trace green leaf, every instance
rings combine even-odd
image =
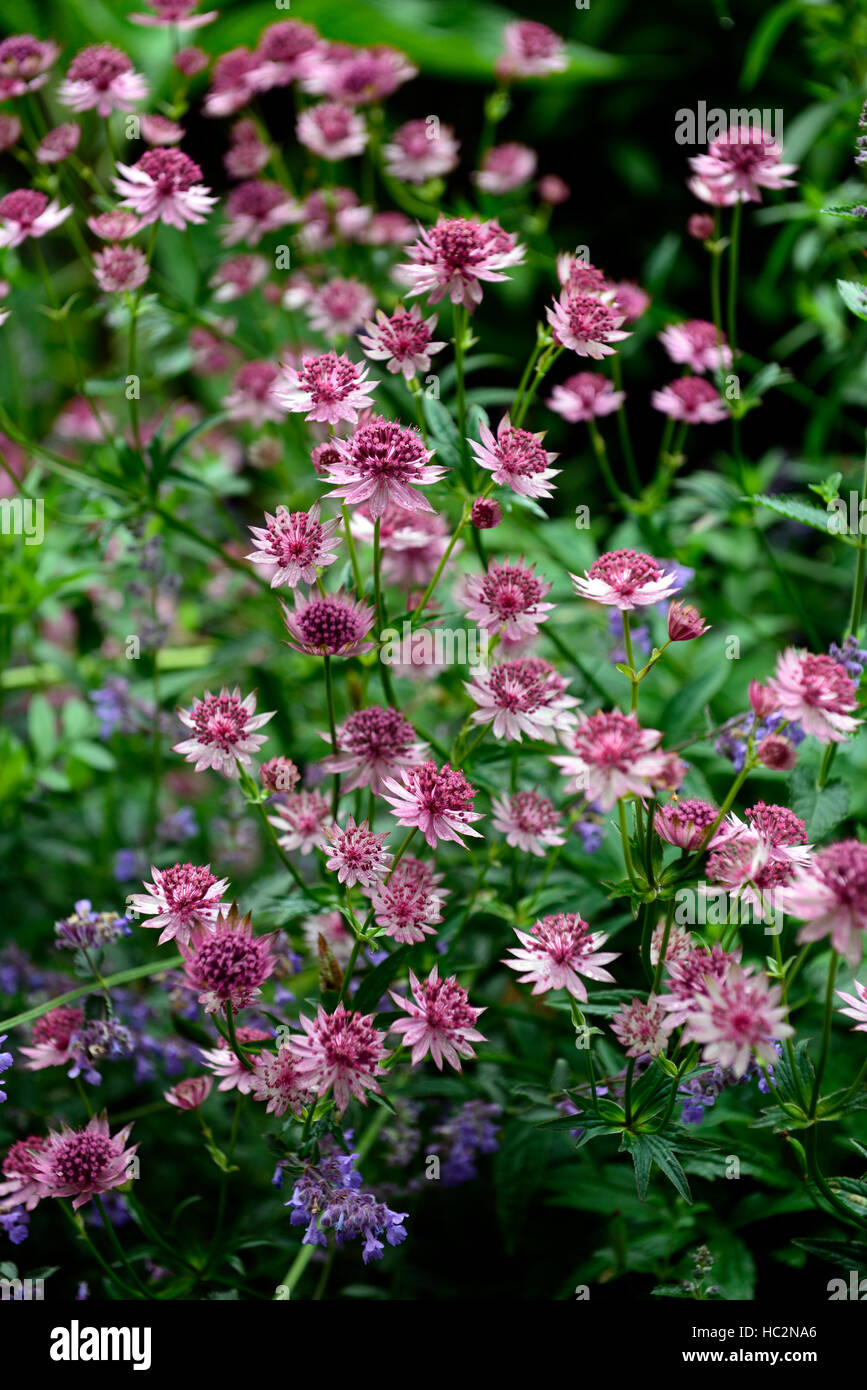
[[[402,968],[410,951],[410,946],[401,946],[371,971],[364,979],[353,999],[353,1008],[360,1013],[369,1013],[375,1010],[381,998]]]
[[[643,1199],[646,1194],[652,1164],[656,1165],[674,1186],[680,1195],[691,1205],[693,1200],[686,1177],[676,1154],[674,1145],[660,1134],[636,1134],[624,1130],[620,1149],[626,1149],[633,1158],[638,1193]]]
[[[460,438],[457,428],[449,412],[440,401],[424,396],[423,407],[428,426],[440,463],[451,468],[459,468],[461,463]]]
[[[56,752],[58,744],[57,727],[55,715],[45,696],[37,692],[29,701],[27,713],[28,734],[38,762],[50,762]]]
[[[824,214],[863,223],[864,219],[863,213],[856,213],[853,209],[865,207],[863,203],[851,203],[849,204],[821,208],[821,212]]]
[[[850,797],[850,788],[841,781],[833,781],[820,791],[815,785],[815,773],[808,761],[802,766],[796,767],[791,780],[791,802],[794,813],[805,821],[809,840],[816,842],[822,842],[837,825],[845,819],[849,811]]]
[[[861,320],[867,321],[867,286],[857,282],[837,279],[837,290],[847,308]]]
[[[831,522],[836,519],[835,514],[823,510],[811,504],[803,502],[786,495],[772,495],[758,494],[744,499],[750,502],[755,506],[764,508],[784,517],[822,532],[826,535],[857,547],[859,543],[858,538],[832,528]]]
[[[531,1203],[545,1175],[550,1147],[550,1141],[547,1135],[520,1122],[507,1127],[501,1137],[494,1161],[494,1185],[498,1217],[507,1254],[511,1255],[515,1253],[523,1226]]]
[[[89,766],[99,771],[110,771],[115,768],[116,762],[113,754],[103,746],[89,740],[77,740],[69,745],[69,754]]]

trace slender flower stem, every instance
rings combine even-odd
[[[374,592],[380,645],[387,626],[387,621],[382,592],[381,573],[382,554],[380,532],[381,518],[377,516],[374,526]],[[380,675],[387,704],[396,708],[396,700],[388,664],[383,658],[381,646],[378,655]]]
[[[246,1071],[254,1071],[253,1064],[249,1059],[238,1040],[236,1032],[233,1005],[227,1001],[226,1006],[226,1013],[227,1029],[232,1048],[238,1060]]]
[[[98,1194],[94,1194],[93,1200],[98,1211],[110,1243],[128,1275],[134,1284],[140,1291],[144,1297],[150,1300],[154,1300],[154,1295],[143,1283],[131,1265],[118,1238],[101,1198]]]
[[[332,752],[336,756],[338,752],[338,742],[336,728],[334,698],[333,684],[330,655],[324,654],[324,666],[327,704]],[[339,799],[340,783],[340,774],[334,773],[331,809],[332,816],[336,817]]]
[[[364,584],[362,579],[355,545],[351,530],[349,515],[345,504],[341,504],[341,511],[344,523],[344,531],[356,592],[359,599],[364,593]]]
[[[624,858],[627,874],[634,888],[641,888],[633,867],[626,816],[626,803],[624,798],[619,798],[618,803],[618,815]]]
[[[810,1118],[815,1118],[818,1106],[822,1079],[829,1054],[834,1002],[834,987],[839,961],[839,956],[836,950],[832,948],[827,977],[821,1048],[809,1111]]]
[[[621,615],[627,663],[630,669],[630,712],[634,714],[637,710],[639,694],[639,683],[635,676],[635,670],[633,650],[631,638],[629,614],[627,610],[622,610]]]
[[[604,480],[615,501],[626,510],[629,510],[629,501],[617,482],[610,465],[604,440],[594,420],[590,419],[586,422],[595,456]]]
[[[75,1216],[69,1204],[63,1200],[59,1200],[59,1205],[70,1223],[77,1238],[82,1240],[104,1272],[125,1294],[132,1298],[141,1297],[136,1287],[128,1287],[120,1278],[103,1257],[89,1235],[82,1219]]]
[[[620,441],[630,486],[634,496],[638,496],[641,490],[641,483],[630,435],[625,400],[617,410],[617,422]],[[621,391],[623,387],[622,360],[620,353],[616,353],[611,356],[612,380],[616,391]]]
[[[741,227],[742,223],[743,204],[739,199],[733,206],[730,234],[730,252],[728,284],[727,320],[729,345],[734,359],[737,353],[737,328],[736,319],[739,261]]]
[[[624,1122],[627,1128],[631,1124],[632,1116],[632,1084],[636,1058],[630,1057],[627,1063],[624,1100],[625,1118]]]

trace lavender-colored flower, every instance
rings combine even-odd
[[[433,1129],[437,1141],[430,1146],[432,1152],[442,1156],[440,1179],[446,1187],[453,1187],[474,1179],[478,1176],[476,1165],[477,1154],[491,1154],[498,1149],[498,1120],[502,1108],[495,1103],[473,1100],[460,1106],[445,1120]]]
[[[58,947],[74,949],[101,949],[123,936],[132,934],[128,918],[112,911],[97,912],[93,910],[89,900],[79,900],[74,905],[74,911],[70,916],[55,923],[55,932]]]
[[[363,1240],[362,1256],[364,1263],[381,1258],[385,1250],[381,1236],[392,1246],[399,1244],[406,1238],[405,1222],[408,1213],[394,1212],[372,1194],[361,1190],[361,1174],[354,1169],[359,1154],[342,1155],[329,1144],[317,1165],[308,1165],[296,1182],[291,1200],[285,1204],[292,1208],[291,1224],[307,1226],[303,1240],[304,1244],[327,1246],[327,1232],[333,1229],[337,1246],[357,1238]]]
[[[95,1063],[132,1056],[136,1048],[136,1039],[131,1030],[115,1018],[104,1020],[94,1020],[86,1023],[70,1037],[69,1058],[73,1064],[67,1074],[72,1080],[80,1076],[91,1085],[100,1085],[102,1078]]]
[[[12,1067],[14,1059],[12,1054],[7,1051],[0,1051],[0,1075]],[[6,1092],[0,1089],[0,1102],[6,1101],[7,1097]],[[0,1045],[5,1041],[8,1035],[0,1035]]]

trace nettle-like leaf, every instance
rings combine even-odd
[[[837,290],[847,308],[861,320],[867,321],[867,285],[856,282],[837,279]]]
[[[825,511],[811,504],[783,494],[776,495],[758,494],[744,499],[756,506],[773,512],[782,517],[819,531],[830,537],[856,547],[860,545],[859,539],[837,529],[832,523],[837,522],[836,513]]]
[[[620,1148],[629,1152],[633,1160],[638,1194],[643,1199],[646,1195],[652,1167],[657,1166],[673,1185],[681,1196],[691,1205],[693,1200],[687,1179],[676,1153],[676,1146],[665,1130],[659,1134],[637,1134],[624,1130]]]

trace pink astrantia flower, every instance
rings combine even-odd
[[[334,956],[340,966],[345,968],[351,956],[355,939],[341,912],[336,911],[318,913],[306,918],[303,929],[304,941],[307,949],[314,958],[320,949],[319,937],[322,937],[328,949]]]
[[[611,1019],[612,1030],[626,1053],[626,1057],[656,1056],[664,1051],[668,1038],[669,1030],[665,1012],[657,998],[651,994],[646,1002],[635,996],[630,1005],[625,1005]]]
[[[209,1095],[213,1086],[213,1078],[206,1076],[198,1076],[185,1079],[177,1083],[171,1088],[163,1092],[163,1098],[170,1104],[181,1110],[194,1110],[199,1109]]]
[[[496,528],[502,522],[503,516],[502,507],[496,499],[479,497],[474,500],[471,508],[470,517],[471,524],[477,529],[483,530]]]
[[[381,794],[386,777],[397,777],[403,768],[420,765],[429,745],[417,739],[413,727],[397,709],[373,706],[352,713],[337,730],[337,751],[322,760],[320,765],[325,772],[345,776],[340,786],[341,795],[368,785],[375,796]]]
[[[380,541],[383,557],[382,573],[384,578],[406,589],[417,587],[424,588],[432,577],[449,543],[450,529],[443,516],[433,512],[410,512],[390,502],[380,518]],[[356,541],[372,544],[374,536],[374,520],[366,506],[353,511],[350,520],[351,531]],[[460,553],[461,546],[459,541],[450,554],[455,557]]]
[[[189,943],[179,942],[187,981],[198,992],[198,999],[207,1013],[224,1012],[230,1007],[235,1011],[248,1007],[261,993],[261,985],[275,969],[276,961],[271,951],[275,933],[253,938],[251,916],[242,917],[234,903],[226,915],[219,918],[213,928],[194,927],[191,933]]]
[[[692,376],[678,379],[651,394],[651,405],[671,419],[691,425],[706,424],[713,425],[728,417],[728,411],[726,405],[713,384],[701,377]]]
[[[544,857],[548,848],[565,844],[565,838],[561,831],[560,818],[551,801],[532,791],[522,791],[492,798],[493,826],[506,836],[507,844],[538,857]]]
[[[229,193],[226,203],[227,224],[220,233],[224,245],[231,246],[243,241],[252,246],[256,246],[264,235],[282,228],[297,218],[298,207],[294,199],[278,184],[268,180],[251,179],[241,183]]]
[[[506,79],[544,76],[564,70],[568,64],[563,39],[546,25],[532,20],[519,20],[507,25],[504,32],[505,53],[497,60],[497,72],[500,77]]]
[[[61,208],[57,201],[50,201],[45,193],[29,189],[20,189],[7,194],[0,198],[0,246],[16,247],[30,237],[42,237],[60,225],[72,212],[72,207]]]
[[[258,287],[267,277],[270,267],[263,256],[255,254],[240,254],[223,262],[210,278],[209,285],[214,291],[214,299],[220,303],[229,302],[242,297]]]
[[[564,290],[590,296],[609,304],[613,298],[613,291],[603,271],[588,261],[583,254],[575,255],[563,252],[557,255],[556,264],[558,279]]]
[[[690,931],[672,923],[668,929],[667,936],[667,945],[665,951],[665,962],[669,962],[684,959],[691,954],[694,949],[693,939]],[[666,935],[666,922],[660,922],[654,929],[651,936],[650,955],[651,964],[655,966],[659,961]]]
[[[566,693],[567,683],[548,662],[537,658],[517,658],[475,670],[472,681],[463,684],[478,707],[471,716],[471,722],[477,725],[492,723],[494,736],[509,741],[522,741],[522,736],[553,743],[557,732],[566,733],[575,726],[576,717],[570,712],[580,701]]]
[[[402,769],[400,782],[393,778],[385,777],[383,797],[389,804],[399,824],[420,829],[431,848],[435,848],[439,840],[453,841],[467,848],[462,837],[466,835],[482,839],[481,833],[473,828],[471,823],[482,818],[481,813],[471,810],[476,791],[461,772],[447,763],[439,770],[431,760],[417,768]]]
[[[125,1126],[111,1137],[106,1113],[92,1116],[84,1130],[73,1130],[63,1122],[59,1132],[49,1130],[46,1144],[33,1158],[32,1167],[34,1178],[46,1197],[57,1198],[71,1197],[73,1209],[77,1209],[93,1198],[127,1183],[131,1178],[130,1167],[137,1148],[136,1144],[126,1147],[133,1124]]]
[[[683,1042],[696,1042],[703,1045],[702,1060],[732,1069],[736,1076],[743,1076],[754,1056],[767,1065],[776,1065],[778,1055],[773,1043],[791,1036],[795,1031],[786,1020],[781,985],[770,985],[765,974],[753,974],[753,968],[732,964],[723,980],[706,977],[704,991],[697,996],[687,1017],[683,1037]]]
[[[245,558],[259,564],[274,566],[270,581],[272,589],[284,585],[294,589],[301,583],[312,585],[316,584],[317,571],[328,567],[337,560],[335,533],[341,524],[338,518],[321,523],[319,503],[314,503],[307,512],[289,512],[284,506],[278,506],[274,515],[265,512],[266,527],[249,527],[254,539],[256,550]]]
[[[192,737],[173,746],[173,750],[184,754],[186,760],[195,764],[196,772],[211,768],[230,778],[238,777],[237,763],[248,765],[268,736],[255,732],[274,717],[274,711],[256,714],[256,692],[251,692],[242,701],[239,686],[230,693],[227,687],[223,687],[218,697],[206,691],[203,699],[195,698],[189,710],[178,709],[178,715],[182,723],[192,731]]]
[[[319,44],[319,36],[313,26],[294,20],[284,20],[267,26],[262,32],[255,53],[256,64],[251,73],[251,81],[257,91],[264,91],[287,85],[305,72],[307,62],[316,51]]]
[[[296,122],[296,134],[299,142],[322,159],[332,162],[361,154],[368,142],[369,137],[363,118],[343,104],[335,102],[323,102],[302,112]]]
[[[777,701],[777,708],[787,721],[799,723],[805,732],[824,743],[843,741],[862,721],[852,716],[857,704],[857,688],[843,666],[825,654],[815,655],[790,647],[778,656],[775,675],[767,684]]]
[[[34,1167],[35,1158],[46,1146],[48,1140],[39,1136],[30,1135],[11,1144],[3,1160],[2,1169],[5,1181],[0,1182],[0,1213],[4,1213],[22,1205],[28,1211],[32,1211],[46,1194],[37,1180]]]
[[[404,83],[417,75],[418,70],[403,53],[384,44],[356,50],[347,46],[345,51],[332,53],[329,59],[320,45],[317,53],[326,59],[318,63],[316,54],[308,65],[303,84],[306,90],[327,96],[335,101],[349,105],[366,105],[382,101]]]
[[[272,147],[262,141],[255,123],[247,119],[236,121],[229,131],[230,147],[223,155],[223,163],[230,177],[241,180],[255,178],[268,163],[273,155]]]
[[[626,318],[610,304],[591,294],[567,290],[545,310],[557,344],[570,349],[578,355],[598,360],[617,351],[612,345],[631,335],[620,328]]]
[[[71,1058],[70,1044],[74,1036],[84,1024],[84,1013],[82,1009],[60,1006],[49,1011],[34,1022],[32,1032],[33,1046],[19,1048],[20,1053],[29,1059],[25,1064],[27,1070],[40,1070],[48,1067],[65,1065]]]
[[[861,984],[857,981],[853,981],[853,986],[856,992],[856,997],[841,991],[836,991],[838,997],[844,1000],[849,1007],[837,1010],[843,1015],[856,1020],[856,1025],[853,1031],[867,1032],[867,986]],[[0,1193],[2,1193],[2,1185],[0,1185]]]
[[[546,620],[556,605],[542,601],[551,589],[551,583],[535,575],[533,566],[527,567],[520,563],[513,564],[506,560],[501,563],[490,561],[486,575],[470,575],[466,581],[467,602],[465,609],[467,617],[488,631],[501,632],[506,640],[515,641],[536,635],[539,624]]]
[[[336,824],[325,828],[325,835],[330,847],[330,856],[326,862],[326,867],[337,872],[338,882],[350,888],[358,884],[370,889],[386,878],[393,856],[382,847],[389,832],[379,833],[372,832],[367,819],[356,825],[354,817],[350,814],[345,829]]]
[[[264,359],[245,362],[235,374],[230,390],[221,402],[223,408],[235,422],[248,422],[257,429],[269,422],[276,423],[283,419],[285,412],[278,402],[274,389],[281,378],[280,370],[275,363]]]
[[[443,466],[430,464],[434,451],[426,447],[422,436],[416,428],[379,416],[372,416],[366,423],[359,425],[348,441],[334,440],[339,457],[326,468],[327,480],[338,485],[325,495],[340,498],[342,503],[353,507],[365,503],[373,520],[381,516],[390,502],[411,512],[433,510],[429,502],[415,489],[438,482],[447,471]]]
[[[814,942],[829,937],[832,947],[843,956],[854,970],[861,961],[867,924],[867,846],[856,840],[850,839],[837,842],[817,852],[810,863],[799,869],[790,885],[781,891],[786,910],[805,922],[798,935],[798,942]]]
[[[547,403],[547,407],[571,423],[584,422],[607,415],[619,409],[625,399],[626,392],[615,390],[612,382],[599,374],[592,372],[581,372],[571,376],[563,383],[555,386]]]
[[[346,657],[357,656],[373,649],[375,643],[368,639],[375,615],[374,609],[360,601],[354,602],[341,592],[319,596],[314,594],[305,600],[296,590],[294,614],[282,604],[284,624],[292,640],[286,643],[295,650],[308,654]]]
[[[654,822],[656,832],[662,840],[681,849],[693,851],[699,848],[704,842],[707,832],[716,819],[717,813],[716,808],[708,802],[693,797],[682,800],[673,800],[657,810]]]
[[[76,111],[96,109],[99,116],[106,118],[115,110],[130,111],[136,103],[147,96],[148,84],[142,75],[134,71],[131,59],[120,50],[108,43],[86,47],[73,59],[66,76],[57,89],[58,101]]]
[[[0,153],[6,152],[17,144],[22,134],[22,124],[17,116],[5,113],[0,113]],[[0,72],[0,89],[2,89],[2,72]]]
[[[492,148],[485,154],[481,170],[474,173],[473,178],[479,188],[488,194],[499,195],[510,192],[533,179],[538,163],[538,155],[530,148],[517,142],[509,142]]]
[[[294,790],[300,779],[300,772],[294,763],[288,758],[278,755],[259,765],[259,778],[263,787],[273,794]]]
[[[649,307],[651,300],[650,295],[640,286],[632,282],[611,282],[608,287],[609,291],[613,292],[612,305],[618,312],[624,314],[624,321],[629,325],[639,320]]]
[[[342,421],[355,425],[359,412],[373,405],[371,393],[375,388],[377,383],[367,381],[369,366],[360,367],[344,356],[331,351],[317,356],[303,355],[300,368],[283,364],[283,380],[277,390],[277,400],[291,413],[304,413],[307,420],[335,425]]]
[[[177,71],[191,79],[208,68],[210,61],[209,55],[200,48],[193,45],[189,45],[178,51],[174,56],[173,65]]]
[[[373,215],[361,238],[364,243],[371,246],[406,246],[415,239],[417,228],[407,215],[397,210],[386,210]]]
[[[659,333],[658,337],[670,358],[675,364],[688,366],[693,372],[702,373],[709,371],[726,370],[732,366],[732,353],[725,336],[713,323],[701,320],[691,320],[671,325]]]
[[[511,488],[518,495],[534,498],[549,497],[554,494],[549,482],[561,472],[549,466],[559,455],[545,450],[541,443],[545,432],[535,433],[512,426],[508,412],[500,421],[496,437],[485,423],[480,425],[480,441],[469,440],[477,465],[491,472],[495,483]]]
[[[681,586],[675,571],[664,572],[661,565],[652,557],[642,552],[627,549],[606,553],[597,559],[583,577],[570,573],[575,593],[582,597],[604,605],[614,606],[623,612],[655,604],[667,598]]]
[[[229,886],[227,878],[217,880],[208,867],[185,863],[172,866],[163,870],[151,867],[153,881],[144,883],[145,893],[129,895],[128,904],[138,912],[156,919],[141,925],[161,930],[158,945],[174,938],[180,943],[189,943],[193,928],[213,929],[221,913],[230,907],[229,902],[222,899]]]
[[[681,601],[675,601],[670,604],[667,615],[667,628],[669,639],[673,642],[680,642],[693,640],[705,634],[710,629],[699,612],[694,606],[685,604]]]
[[[429,1052],[438,1070],[442,1070],[444,1060],[457,1071],[461,1071],[461,1058],[473,1059],[476,1055],[471,1043],[487,1040],[474,1026],[484,1009],[470,1006],[466,989],[458,984],[456,976],[441,980],[438,975],[438,965],[434,965],[426,980],[420,981],[411,969],[408,976],[413,999],[405,999],[391,991],[391,997],[397,1008],[405,1011],[409,1017],[398,1019],[391,1027],[391,1032],[401,1035],[405,1045],[411,1047],[411,1062],[415,1067]]]
[[[519,977],[520,983],[533,983],[533,995],[564,988],[575,998],[582,1002],[587,1000],[587,991],[581,976],[598,981],[613,981],[613,977],[604,967],[617,957],[618,953],[605,952],[600,949],[608,939],[602,932],[590,933],[588,925],[577,913],[554,913],[536,921],[529,933],[514,929],[521,945],[510,949],[512,959],[505,959],[502,963],[517,971],[523,972]]]
[[[335,278],[314,291],[305,307],[311,328],[326,337],[347,336],[352,334],[363,324],[375,308],[375,299],[369,288],[358,280],[346,278]]]
[[[215,64],[211,79],[211,87],[204,100],[204,114],[209,117],[220,117],[234,114],[248,103],[256,94],[254,75],[259,65],[256,55],[247,48],[242,46],[221,55]]]
[[[778,189],[793,186],[794,181],[785,176],[794,172],[798,165],[782,163],[782,150],[766,131],[736,126],[710,143],[707,153],[688,159],[694,175],[689,181],[690,190],[701,200],[715,205],[724,205],[740,201],[762,202],[761,188]]]
[[[127,240],[137,234],[141,229],[143,224],[131,213],[117,209],[88,218],[87,225],[94,234],[109,242],[119,242]]]
[[[125,247],[114,244],[94,253],[94,277],[101,290],[108,293],[128,292],[136,289],[145,283],[149,274],[149,267],[143,252],[136,247]]]
[[[390,141],[382,147],[388,173],[402,182],[421,184],[431,179],[447,175],[457,167],[460,147],[452,127],[419,119],[406,122],[394,131]]]
[[[81,128],[75,121],[61,125],[48,132],[39,143],[35,156],[37,161],[42,164],[55,164],[64,161],[79,145],[81,134]]]
[[[326,190],[316,190],[306,198],[296,214],[304,220],[298,236],[303,249],[310,254],[316,254],[334,247],[338,241],[345,242],[362,240],[373,214],[371,209],[360,204],[358,196],[353,190],[343,187],[333,187]]]
[[[132,166],[117,164],[121,176],[114,179],[115,188],[121,199],[121,206],[132,209],[144,225],[159,221],[183,231],[187,223],[203,223],[217,200],[201,182],[202,172],[199,166],[184,153],[175,149],[154,149],[148,151]]]
[[[59,47],[53,40],[42,41],[28,34],[10,36],[0,41],[0,100],[15,97],[42,87],[48,80],[48,70],[54,63],[59,53]]]
[[[389,316],[379,309],[375,313],[376,322],[367,321],[364,326],[368,334],[359,334],[359,341],[367,356],[373,360],[386,362],[389,373],[402,373],[407,382],[430,371],[432,355],[441,351],[446,345],[445,341],[432,341],[438,320],[434,314],[426,320],[417,305],[407,311],[400,303]]]
[[[377,886],[370,899],[375,922],[387,935],[400,944],[415,944],[424,940],[425,935],[435,934],[435,925],[441,923],[444,892],[436,886],[441,875],[434,875],[428,865],[404,855],[385,882]]]
[[[186,132],[181,125],[158,113],[154,113],[141,116],[141,129],[142,137],[149,146],[169,146],[179,144]]]
[[[252,1095],[256,1101],[266,1102],[266,1113],[281,1117],[288,1109],[294,1116],[300,1116],[305,1108],[311,1104],[315,1098],[314,1092],[300,1080],[297,1062],[290,1049],[285,1045],[281,1045],[276,1055],[262,1052],[257,1060],[252,1080]]]
[[[330,1016],[320,1005],[316,1019],[312,1021],[302,1014],[299,1021],[305,1036],[291,1035],[285,1044],[297,1063],[298,1074],[303,1084],[311,1086],[320,1098],[332,1089],[337,1113],[343,1114],[353,1096],[366,1105],[366,1091],[381,1093],[377,1078],[385,1073],[381,1063],[389,1054],[383,1045],[386,1033],[374,1029],[372,1018],[347,1009],[341,1003]]]
[[[212,23],[220,14],[216,9],[199,14],[195,13],[199,0],[147,0],[152,13],[135,13],[127,15],[131,21],[140,25],[185,31],[195,29]]]
[[[549,174],[543,176],[537,181],[536,190],[541,201],[552,206],[558,206],[568,201],[571,196],[571,187],[557,175]]]
[[[668,758],[659,746],[662,736],[658,730],[641,728],[634,714],[625,715],[617,711],[599,711],[580,720],[577,728],[565,742],[572,751],[569,755],[552,757],[552,761],[568,779],[565,789],[570,792],[584,792],[588,801],[598,801],[603,811],[610,811],[620,798],[631,794],[645,801],[662,782],[668,771]]]
[[[259,1061],[257,1054],[246,1051],[247,1045],[269,1041],[273,1034],[254,1028],[236,1027],[236,1036],[238,1043],[244,1045],[247,1056],[254,1066],[254,1071],[244,1065],[226,1041],[222,1037],[215,1048],[200,1051],[201,1063],[219,1078],[217,1089],[222,1093],[236,1088],[240,1094],[250,1094]]]
[[[433,228],[423,229],[417,241],[407,249],[411,261],[398,267],[399,272],[409,285],[408,296],[426,294],[433,305],[449,294],[452,303],[464,305],[471,314],[482,300],[482,282],[499,282],[508,278],[503,271],[524,261],[524,249],[495,222],[480,223],[461,218],[441,218]]]
[[[669,1026],[671,1030],[684,1024],[688,1016],[694,1010],[698,997],[705,993],[708,979],[720,982],[725,980],[732,966],[740,961],[741,947],[726,952],[718,943],[709,949],[703,945],[675,955],[666,952],[667,992],[660,997],[660,1004],[669,1014]]]
[[[327,844],[325,836],[325,825],[331,820],[329,803],[321,793],[314,790],[294,793],[275,807],[275,814],[269,817],[269,821],[278,830],[278,843],[287,851],[297,850],[303,855],[309,855],[314,848],[325,849]]]

